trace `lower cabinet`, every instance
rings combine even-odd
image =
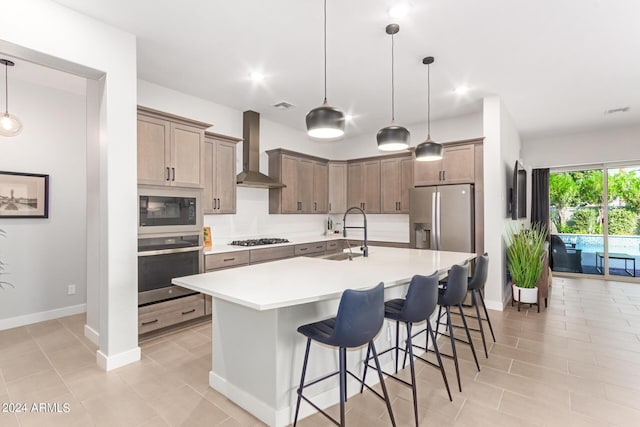
[[[170,326],[200,317],[205,316],[205,299],[203,294],[198,294],[145,306],[139,307],[138,312],[138,333],[142,334]]]

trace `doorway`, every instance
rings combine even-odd
[[[640,216],[640,164],[618,165],[600,165],[575,169],[554,170],[550,172],[549,186],[550,202],[551,261],[553,271],[565,273],[621,278],[636,280],[640,275]]]

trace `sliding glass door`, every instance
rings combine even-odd
[[[626,165],[602,166],[597,167],[552,171],[550,175],[550,206],[551,262],[553,271],[567,273],[634,278],[639,277],[640,243],[639,223],[640,203],[640,165]]]

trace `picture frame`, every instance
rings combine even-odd
[[[41,174],[0,171],[0,218],[48,218],[49,210],[49,175]]]

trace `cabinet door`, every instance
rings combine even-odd
[[[473,144],[457,146],[447,148],[446,145],[443,151],[442,167],[443,173],[443,183],[449,184],[464,183],[473,183],[475,178],[474,167],[474,155],[475,149]]]
[[[415,169],[414,186],[437,185],[441,183],[442,160],[437,161],[415,161],[414,167]]]
[[[380,161],[381,181],[381,213],[397,213],[399,209],[399,205],[401,197],[401,165],[399,159],[386,159]]]
[[[170,122],[156,118],[149,117],[142,115],[138,115],[137,126],[137,157],[138,179],[138,184],[161,185],[170,185],[170,148],[171,135]]]
[[[281,172],[281,182],[285,183],[287,186],[281,189],[281,213],[300,213],[300,206],[298,196],[298,159],[287,155],[282,155]]]
[[[203,168],[204,154],[204,131],[191,126],[173,123],[171,125],[171,185],[175,186],[201,188],[204,174]]]
[[[216,143],[215,170],[216,188],[217,208],[216,213],[228,214],[236,212],[236,145],[232,143],[220,141]]]
[[[409,191],[414,185],[414,163],[412,158],[405,158],[400,161],[401,179],[400,184],[400,195],[399,208],[398,213],[409,213]]]
[[[364,210],[368,213],[380,213],[380,161],[363,162],[363,178]]]
[[[205,214],[209,214],[216,213],[214,209],[218,204],[213,200],[216,197],[215,192],[216,183],[215,176],[215,142],[210,140],[205,140],[205,145],[204,154],[205,158],[204,175],[204,187],[202,201],[203,210]]]
[[[313,196],[314,194],[313,209],[314,213],[328,213],[328,165],[325,163],[313,162]]]
[[[335,164],[329,163],[328,168],[328,193],[329,201],[328,212],[333,213],[344,213],[347,208],[347,164]]]
[[[297,164],[298,172],[298,200],[300,203],[300,211],[303,213],[312,213],[314,210],[314,164],[311,160],[303,159],[299,159]]]
[[[348,165],[347,192],[347,201],[348,207],[354,207],[352,206],[362,207],[364,202],[363,173],[363,163],[354,163]]]

